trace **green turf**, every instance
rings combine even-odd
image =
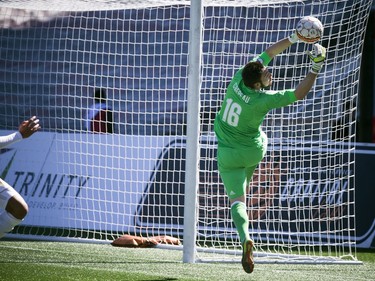
[[[375,280],[375,250],[358,251],[358,259],[363,261],[363,265],[299,265],[267,264],[256,264],[255,271],[250,275],[243,272],[240,264],[234,263],[225,264],[221,263],[187,264],[181,262],[183,253],[179,251],[156,249],[135,249],[114,247],[109,244],[98,244],[28,241],[14,241],[0,241],[0,280],[14,280],[18,281],[45,280],[130,280],[220,280],[275,280],[279,281],[286,280],[327,280],[332,281],[337,280],[341,281],[348,280]]]

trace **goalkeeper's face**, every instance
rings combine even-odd
[[[264,68],[263,68],[260,80],[261,86],[261,88],[265,88],[269,87],[272,83],[272,75],[268,70],[266,67]]]

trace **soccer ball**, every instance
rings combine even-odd
[[[322,37],[323,33],[323,26],[319,19],[316,18],[312,16],[306,16],[301,19],[298,23],[296,28],[296,32],[299,39],[305,42],[310,43],[314,43],[318,41]]]

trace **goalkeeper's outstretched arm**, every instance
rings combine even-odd
[[[281,53],[293,44],[297,42],[299,40],[298,37],[294,31],[289,37],[282,39],[268,47],[265,51],[271,59],[277,55]]]
[[[295,94],[298,100],[304,99],[311,89],[315,82],[316,78],[322,67],[324,63],[326,56],[326,49],[322,46],[318,44],[314,44],[312,52],[308,54],[312,63],[312,67],[310,71],[304,79],[298,85],[295,90]],[[268,47],[265,51],[272,60],[276,55],[281,53],[293,44],[299,41],[298,37],[294,31],[290,36],[279,41]]]
[[[295,90],[296,99],[301,100],[306,97],[306,96],[309,92],[314,84],[316,80],[316,78],[322,67],[326,58],[326,48],[322,46],[319,44],[314,44],[312,52],[309,53],[309,56],[312,63],[312,67],[310,71],[306,76],[298,85]]]

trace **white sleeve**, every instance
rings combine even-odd
[[[18,131],[16,132],[6,136],[1,136],[0,139],[0,149],[18,141],[22,139],[22,136],[20,132]]]

